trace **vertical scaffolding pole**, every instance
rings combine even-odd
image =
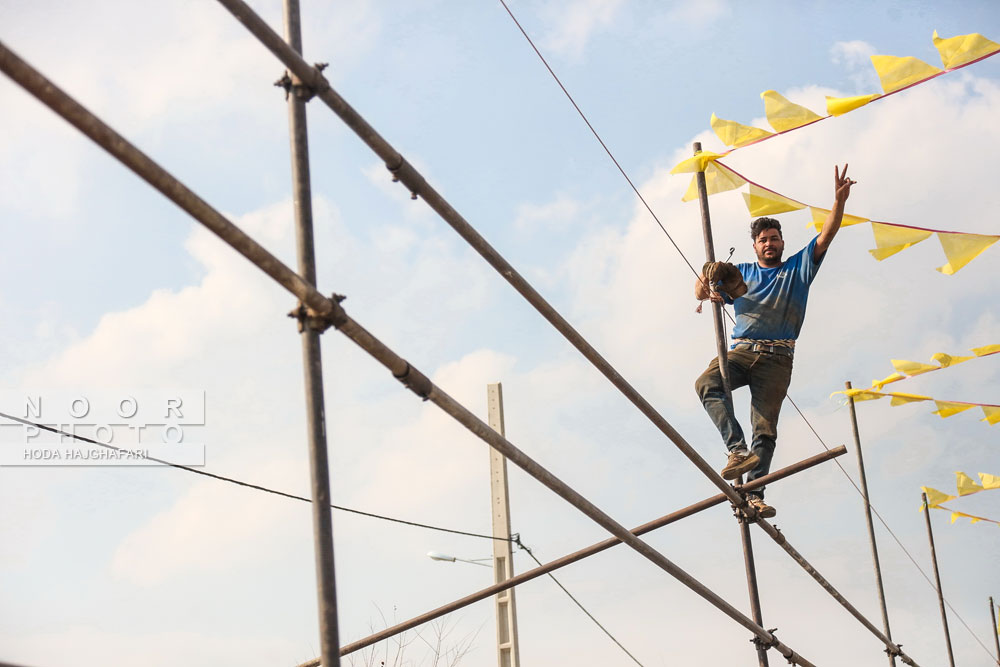
[[[737,511],[738,520],[744,557],[751,613],[754,622],[763,627],[762,618],[750,530],[745,517]],[[731,389],[729,379],[726,337],[722,313],[722,304],[710,302],[712,307],[719,367],[727,401],[732,402]],[[706,258],[707,262],[715,261],[714,242],[712,233],[705,175],[702,170],[696,173],[699,196]],[[769,663],[765,648],[756,637],[754,642],[760,667],[768,667]],[[693,147],[695,155],[702,151],[701,142],[694,142]],[[737,482],[742,484],[742,475]],[[710,291],[714,286],[708,286]]]
[[[921,493],[928,534],[930,549],[937,592],[949,661],[950,667],[955,667],[955,665],[949,631],[946,612],[942,590],[930,518],[930,507],[928,506],[926,493]]]
[[[496,585],[514,577],[513,566],[506,456],[490,446],[491,508],[493,535],[501,539],[493,540],[494,576]],[[515,588],[499,591],[495,596],[496,608],[498,667],[519,667],[519,645],[517,627]],[[490,427],[501,435],[505,436],[503,409],[502,387],[500,383],[487,384],[488,418]]]
[[[996,662],[1000,666],[1000,622],[997,617],[992,596],[989,599],[991,624],[991,634],[994,640],[997,654]]]
[[[877,546],[873,525],[872,515],[858,424],[854,398],[849,396],[849,408],[859,470],[860,484],[864,502],[866,521],[872,556],[878,596],[882,617],[884,634],[891,640],[891,636]],[[896,667],[895,655],[888,653],[890,667]],[[849,391],[852,387],[852,382],[848,381],[844,384]]]
[[[308,439],[310,459],[313,519],[321,656],[323,667],[334,667],[340,665],[338,619],[337,615],[329,466],[325,426],[325,411],[319,331],[311,327],[301,307],[299,317],[303,356]],[[288,103],[291,158],[298,266],[300,276],[310,285],[316,286],[316,278],[307,129],[305,105],[311,93],[294,74],[288,74],[290,82],[286,87]],[[298,0],[283,0],[285,40],[297,53],[302,54],[301,24]]]

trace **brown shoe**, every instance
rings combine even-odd
[[[766,504],[763,499],[756,496],[747,495],[748,504],[754,508],[757,512],[759,517],[767,519],[776,516],[776,509],[773,507]]]
[[[759,457],[755,454],[749,452],[745,453],[735,451],[730,453],[726,466],[721,471],[721,476],[727,480],[733,480],[750,471],[759,463]]]

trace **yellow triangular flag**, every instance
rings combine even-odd
[[[945,69],[952,69],[978,59],[990,53],[1000,50],[1000,45],[989,40],[977,33],[962,35],[944,39],[939,37],[937,31],[933,32],[933,42],[940,54]]]
[[[957,519],[961,515],[959,512],[953,511],[951,512],[950,523],[954,524]]]
[[[954,274],[993,244],[1000,240],[1000,236],[969,234],[937,233],[947,259],[948,263],[936,269],[946,275]]]
[[[769,90],[760,94],[765,103],[765,114],[770,125],[779,132],[784,132],[821,119],[821,117],[805,107],[792,103],[775,91]]]
[[[811,223],[819,234],[822,230],[824,223],[831,211],[829,210],[816,207],[809,207],[813,218]],[[844,227],[871,221],[869,219],[858,216],[844,214],[841,226]]]
[[[871,60],[880,80],[884,93],[890,93],[926,79],[943,71],[915,58],[878,55],[873,55]]]
[[[772,135],[773,133],[751,126],[743,125],[734,121],[720,119],[713,113],[711,117],[711,126],[721,141],[727,146],[740,147]]]
[[[970,516],[970,525],[973,525],[978,522],[982,520],[980,517]]]
[[[858,96],[835,98],[828,96],[826,98],[826,102],[828,114],[834,116],[839,116],[854,110],[869,103],[880,96],[879,94],[872,94]]]
[[[876,388],[880,390],[887,384],[898,381],[903,379],[907,376],[897,373],[894,373],[881,380],[873,380],[872,387]]]
[[[932,397],[899,393],[887,394],[892,397],[891,406],[897,406],[913,402],[919,402],[933,400]]]
[[[753,217],[778,214],[803,209],[806,205],[751,183],[749,187],[749,192],[743,194],[749,213]]]
[[[964,472],[956,471],[956,482],[957,492],[960,497],[976,493],[984,490],[984,487],[978,484],[966,474]]]
[[[945,502],[956,499],[956,497],[939,491],[931,487],[921,487],[927,498],[927,503],[929,507],[934,508]]]
[[[1000,422],[1000,407],[988,406],[981,406],[985,418],[980,421],[985,421],[991,425],[995,425]]]
[[[975,357],[967,356],[953,356],[943,353],[935,353],[931,358],[938,363],[942,369],[973,359]]]
[[[705,171],[709,164],[729,153],[720,154],[708,151],[702,151],[695,155],[680,162],[671,169],[670,174],[698,172]]]
[[[997,476],[985,473],[978,473],[984,489],[1000,489],[1000,476]]]
[[[738,188],[747,183],[745,180],[726,168],[711,161],[705,170],[706,188],[707,194],[711,195]],[[687,191],[681,201],[691,201],[699,198],[697,183],[697,174],[692,179]]]
[[[996,345],[991,345],[975,348],[971,350],[977,357],[979,357],[998,352],[1000,352],[1000,344],[994,344]]]
[[[944,401],[934,401],[938,409],[931,414],[939,414],[943,419],[965,411],[977,406],[974,404],[963,403]]]
[[[877,260],[881,261],[892,255],[897,253],[928,238],[933,232],[905,227],[872,222],[872,227],[876,248],[869,251]]]
[[[931,371],[935,371],[940,369],[940,367],[911,361],[892,359],[891,362],[896,371],[907,376],[914,376]]]

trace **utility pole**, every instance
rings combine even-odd
[[[491,511],[493,532],[493,552],[495,583],[502,583],[513,577],[513,568],[509,502],[506,457],[490,446]],[[514,587],[498,592],[495,597],[496,607],[498,667],[519,667],[519,648]],[[505,438],[502,391],[501,383],[487,384],[488,414],[489,426]]]
[[[763,628],[762,612],[760,605],[753,550],[749,526],[745,516],[737,510],[736,515],[740,528],[740,534],[744,557],[751,613],[754,622]],[[709,301],[712,308],[720,374],[723,382],[727,402],[732,402],[728,368],[727,341],[724,328],[722,304]],[[698,187],[705,249],[707,262],[715,262],[714,242],[712,233],[705,176],[703,170],[696,173]],[[769,667],[766,649],[759,641],[754,641],[760,667]],[[694,142],[693,148],[695,155],[702,151],[701,142]],[[740,476],[736,483],[742,485],[744,477]],[[710,285],[708,290],[712,291],[715,287]]]

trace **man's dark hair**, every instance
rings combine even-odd
[[[781,225],[776,219],[768,217],[761,217],[754,220],[751,225],[750,232],[751,238],[755,241],[758,235],[762,232],[768,229],[775,229],[779,232],[779,236],[781,236]]]

